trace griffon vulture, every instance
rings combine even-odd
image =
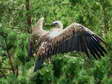
[[[43,24],[44,18],[42,18],[38,20],[37,25],[32,28],[32,36],[30,42],[30,49],[29,54],[32,55],[35,53],[36,56],[38,56],[35,65],[34,72],[38,70],[42,65],[45,60],[49,58],[53,55],[60,53],[65,53],[69,52],[74,51],[84,52],[88,57],[92,56],[97,59],[97,58],[101,58],[102,55],[103,57],[106,52],[107,54],[107,52],[103,46],[104,43],[105,45],[105,42],[97,35],[86,27],[78,23],[73,23],[67,27],[63,29],[63,24],[59,21],[55,21],[52,23],[53,29],[49,31],[47,31],[43,30]]]

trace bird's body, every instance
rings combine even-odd
[[[32,35],[34,35],[34,36],[32,36],[33,38],[34,36],[38,36],[39,38],[38,40],[39,41],[38,44],[39,46],[38,46],[38,49],[36,49],[34,50],[34,53],[36,53],[37,56],[38,56],[38,58],[35,65],[34,71],[37,71],[38,69],[40,69],[41,66],[46,59],[50,58],[52,55],[58,54],[58,53],[66,53],[66,52],[70,52],[70,51],[79,51],[79,52],[83,52],[86,53],[87,56],[90,57],[91,55],[93,55],[93,57],[95,57],[97,59],[97,58],[100,58],[101,56],[104,56],[104,53],[106,53],[106,51],[103,46],[101,45],[101,43],[104,43],[104,41],[98,36],[90,30],[82,25],[77,23],[73,23],[64,29],[63,29],[63,26],[62,23],[60,21],[57,21],[53,23],[56,26],[51,30],[48,32],[42,29],[43,26],[43,19],[40,19],[38,22],[39,23],[37,27],[34,27],[34,29],[36,30],[36,28],[37,28],[37,30],[38,32],[35,31],[32,31]],[[35,33],[33,34],[33,32]],[[38,32],[40,32],[39,34]],[[35,48],[37,48],[36,46]],[[33,30],[33,28],[32,29]],[[34,35],[35,34],[35,35]]]

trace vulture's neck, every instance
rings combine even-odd
[[[58,25],[54,27],[53,26],[52,30],[59,30],[59,31],[63,30],[63,25]]]
[[[57,32],[58,31],[59,32],[63,30],[63,28],[59,28],[56,27],[52,28],[52,31],[56,31]]]

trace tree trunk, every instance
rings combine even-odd
[[[30,7],[31,7],[30,4],[30,0],[26,0],[26,16],[27,28],[28,33],[31,33],[31,26],[32,22],[31,19]]]

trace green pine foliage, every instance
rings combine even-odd
[[[30,0],[31,7],[29,11],[26,10],[25,5],[27,0],[0,0],[0,84],[112,84],[112,23],[112,1],[110,0]],[[36,58],[28,56],[28,49],[29,39],[31,35],[31,34],[27,31],[31,29],[30,27],[28,30],[27,17],[27,13],[31,14],[32,20],[32,27],[41,16],[45,17],[45,24],[48,24],[55,20],[60,20],[63,22],[64,26],[65,27],[70,24],[74,22],[77,22],[82,24],[86,26],[100,36],[106,41],[107,45],[106,45],[108,53],[105,56],[98,60],[93,59],[95,58],[88,59],[84,53],[80,53],[74,52],[56,55],[52,57],[51,63],[50,64],[47,60],[44,64],[42,68],[38,72],[34,73],[33,74],[33,69]],[[44,29],[49,30],[50,28],[48,27],[44,27]]]

